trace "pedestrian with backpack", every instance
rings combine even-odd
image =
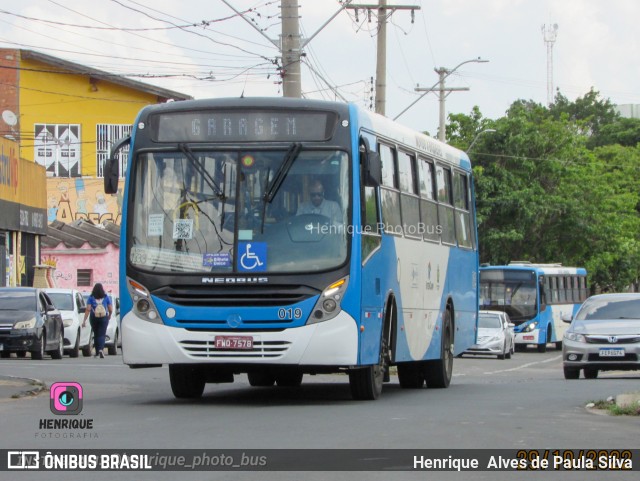
[[[111,299],[106,293],[101,283],[96,283],[93,288],[91,294],[88,299],[82,326],[86,326],[87,317],[90,317],[90,322],[94,336],[95,357],[104,358],[103,350],[105,345],[105,340],[108,324],[113,311],[113,307]]]

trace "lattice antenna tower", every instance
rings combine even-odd
[[[557,38],[558,24],[551,25],[542,25],[542,31],[547,50],[547,100],[548,106],[552,104],[554,100],[553,77],[553,46]]]

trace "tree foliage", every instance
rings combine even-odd
[[[473,143],[469,155],[474,165],[479,241],[481,262],[503,264],[513,260],[528,260],[541,263],[560,262],[566,265],[583,266],[588,269],[592,285],[606,291],[623,289],[638,280],[640,273],[640,148],[637,141],[640,137],[640,123],[620,118],[609,101],[600,99],[599,94],[593,90],[573,103],[558,93],[555,104],[548,107],[531,101],[518,100],[511,105],[505,116],[494,120],[484,118],[476,106],[469,115],[459,114],[449,116],[448,136],[450,143],[465,150]]]

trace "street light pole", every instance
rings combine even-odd
[[[449,88],[445,88],[445,79],[463,65],[467,63],[485,63],[490,61],[479,57],[476,59],[471,59],[462,62],[452,69],[447,69],[443,67],[434,70],[439,74],[439,80],[431,87],[427,89],[419,88],[414,89],[417,91],[423,92],[424,93],[395,117],[394,120],[396,120],[414,105],[428,93],[435,90],[439,91],[440,104],[439,119],[439,132],[438,139],[445,142],[445,123],[446,119],[445,104],[446,92],[468,90],[468,87]]]
[[[497,131],[494,129],[484,129],[476,134],[472,141],[466,150],[467,154],[471,151],[471,149],[481,135],[485,133],[492,133]]]

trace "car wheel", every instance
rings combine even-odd
[[[43,329],[42,334],[40,345],[38,350],[34,351],[31,351],[31,358],[35,360],[42,360],[44,357],[45,352],[46,336],[46,331],[47,330]]]
[[[80,329],[78,329],[77,333],[76,342],[74,346],[69,352],[69,356],[72,358],[77,358],[79,355],[80,332]]]
[[[118,330],[116,330],[114,334],[113,344],[108,346],[108,354],[111,355],[117,355],[117,350],[118,334]]]
[[[590,368],[585,368],[584,371],[584,377],[587,379],[596,379],[598,376],[599,371],[598,369]]]
[[[566,367],[566,365],[563,369],[565,379],[570,380],[577,379],[579,378],[580,370],[576,368]]]
[[[17,357],[20,358],[25,358],[27,353],[26,351],[17,351],[16,354]]]
[[[63,358],[64,348],[64,338],[63,333],[61,330],[58,340],[58,344],[56,349],[51,351],[50,352],[52,359],[59,360]]]
[[[9,358],[11,353],[10,351],[0,351],[0,358]]]
[[[82,347],[82,353],[84,357],[90,357],[91,355],[91,347],[93,340],[93,332],[91,332],[89,336],[89,341],[87,345]]]

